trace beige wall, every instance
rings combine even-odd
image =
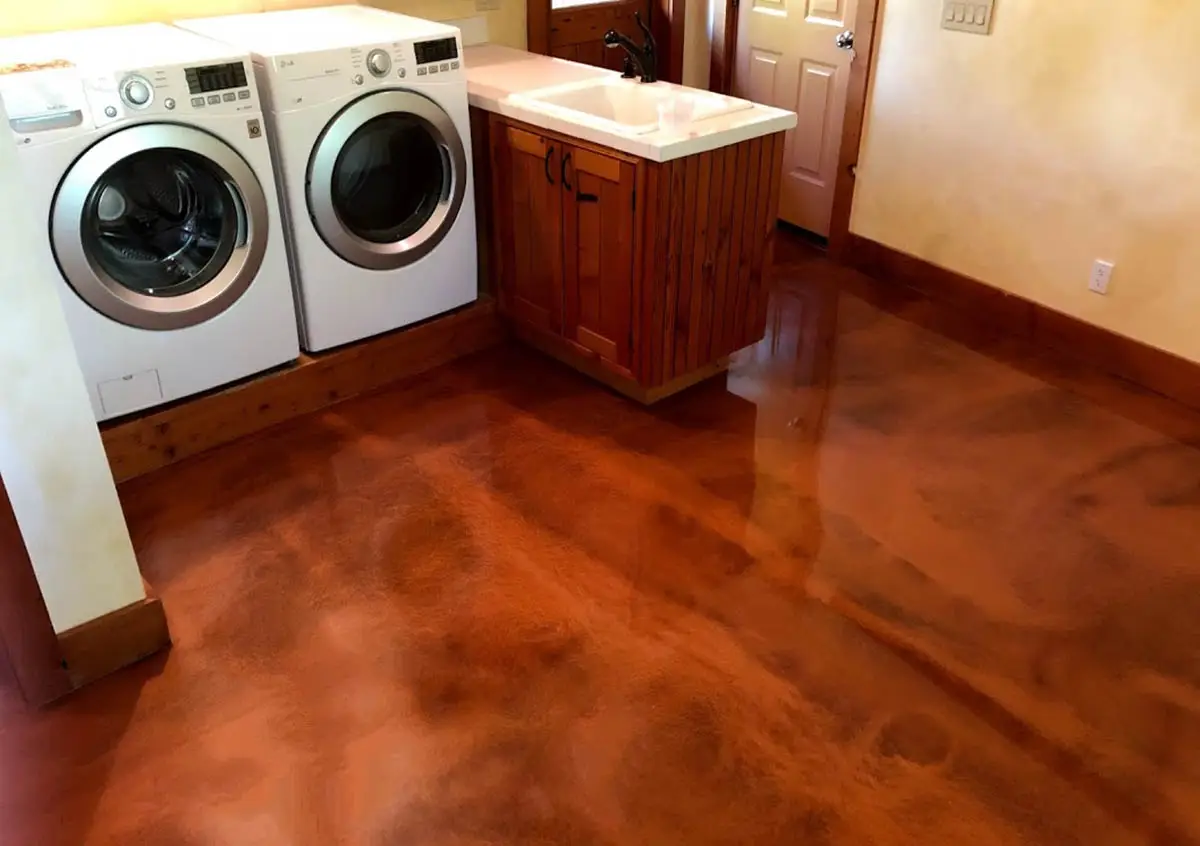
[[[304,6],[328,5],[338,0],[32,0],[0,0],[0,35],[146,21],[167,21],[179,18],[240,13]],[[374,0],[368,4],[425,18],[442,20],[468,17],[478,14],[474,0]],[[500,0],[500,9],[487,13],[490,38],[492,42],[518,47],[525,46],[525,0]]]
[[[1137,339],[1200,362],[1200,58],[1200,1],[1186,0],[997,0],[994,33],[988,38],[939,30],[940,0],[886,0],[852,223],[854,232]],[[1088,293],[1086,284],[1092,261],[1099,256],[1118,262],[1109,297]]]
[[[0,303],[0,386],[0,470],[54,628],[57,633],[143,599],[144,593],[131,542],[85,386],[57,294],[58,271],[49,250],[30,250],[28,245],[47,242],[22,203],[21,177],[13,138],[2,102],[0,106],[0,225]]]

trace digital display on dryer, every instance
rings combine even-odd
[[[185,72],[190,93],[194,95],[245,87],[248,80],[243,62],[234,62],[226,64],[200,67],[187,68]]]
[[[415,57],[418,64],[423,64],[431,62],[440,62],[458,58],[457,40],[452,37],[433,41],[418,42],[414,44]]]

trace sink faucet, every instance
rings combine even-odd
[[[643,46],[639,48],[630,38],[612,28],[602,37],[607,48],[623,48],[627,54],[624,63],[623,78],[633,78],[639,74],[643,83],[652,83],[657,81],[656,59],[656,42],[649,28],[643,21],[639,13],[635,12],[635,20],[642,31],[646,40]]]

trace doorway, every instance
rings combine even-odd
[[[796,112],[800,121],[786,139],[780,195],[780,219],[827,241],[832,253],[840,252],[848,234],[850,210],[878,14],[883,0],[728,0],[723,14],[715,14],[711,71],[713,89]]]

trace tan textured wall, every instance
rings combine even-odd
[[[988,38],[939,30],[940,0],[886,0],[851,228],[854,232],[1163,349],[1200,362],[1200,154],[1200,87],[1196,44],[1200,44],[1200,3],[1193,0],[997,0],[994,33]],[[1114,259],[1118,266],[1108,298],[1089,293],[1086,284],[1093,259]]]
[[[32,3],[21,0],[0,0],[0,35],[151,21],[167,21],[189,17],[209,16],[308,6],[331,5],[338,0],[36,0]],[[366,4],[430,19],[446,20],[478,15],[474,0],[374,0]],[[487,13],[490,41],[523,48],[526,42],[524,0],[501,0],[501,9]]]
[[[38,222],[29,216],[22,200],[20,165],[4,108],[0,102],[0,253],[6,257],[0,268],[0,386],[0,470],[55,630],[60,632],[143,599],[144,593],[129,534],[56,290],[58,271],[50,252],[27,249],[38,242]]]

